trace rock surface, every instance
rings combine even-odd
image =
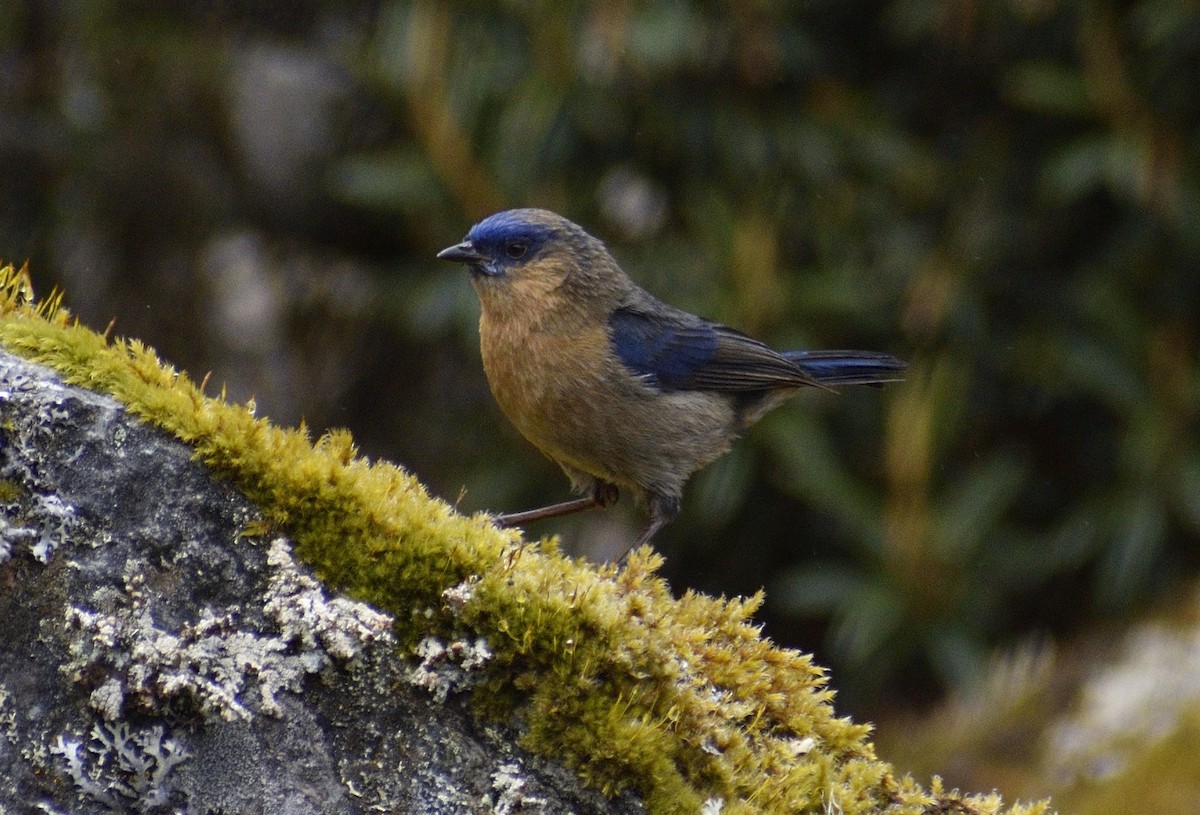
[[[332,596],[293,559],[287,539],[242,537],[255,526],[256,509],[192,458],[190,447],[130,417],[116,400],[61,383],[52,372],[0,351],[0,755],[0,812],[282,813],[640,812],[640,804],[629,794],[613,801],[581,786],[572,772],[519,750],[512,729],[480,723],[466,708],[471,668],[487,661],[487,643],[426,641],[412,661],[397,653],[387,616],[363,604]]]

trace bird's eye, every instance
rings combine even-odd
[[[521,241],[512,241],[505,244],[504,250],[507,257],[514,260],[519,259],[525,255],[528,249],[528,244]]]

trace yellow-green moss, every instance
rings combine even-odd
[[[23,494],[19,484],[9,480],[4,479],[0,479],[0,503],[7,503],[16,500]]]
[[[645,798],[651,813],[694,813],[709,799],[723,800],[722,813],[836,811],[847,813],[1001,812],[999,798],[946,795],[935,782],[928,792],[875,758],[866,727],[835,716],[824,674],[805,654],[772,646],[749,620],[762,597],[728,600],[690,593],[676,600],[655,572],[662,560],[648,548],[631,554],[624,568],[595,567],[564,557],[551,542],[525,543],[516,532],[496,530],[484,517],[467,518],[428,494],[415,477],[395,466],[358,457],[349,433],[332,433],[312,442],[304,428],[282,429],[254,416],[252,410],[209,396],[135,340],[114,340],[76,324],[55,297],[36,305],[26,275],[9,267],[0,270],[0,345],[56,370],[69,382],[114,395],[133,413],[193,445],[200,460],[237,485],[265,514],[264,528],[279,528],[292,538],[296,552],[329,586],[394,614],[400,641],[409,647],[425,636],[485,636],[495,656],[476,695],[482,715],[514,717],[523,724],[525,748],[567,762],[587,782],[613,794],[630,784]],[[464,605],[452,608],[442,592],[465,583],[472,588]],[[1044,804],[1009,809],[1013,813],[1042,813]]]

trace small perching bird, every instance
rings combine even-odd
[[[497,516],[496,524],[508,527],[614,503],[623,487],[648,511],[651,520],[634,545],[646,544],[660,528],[678,514],[683,486],[691,475],[726,452],[740,433],[801,388],[899,381],[906,363],[888,354],[864,351],[776,351],[740,332],[670,306],[644,291],[624,273],[602,242],[562,216],[540,209],[517,209],[496,213],[472,227],[464,241],[439,252],[438,259],[466,263],[482,306],[480,329],[482,359],[492,392],[504,413],[523,435],[565,471],[580,499],[523,512]]]

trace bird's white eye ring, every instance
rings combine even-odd
[[[519,259],[526,254],[528,247],[526,243],[519,241],[512,241],[505,244],[504,250],[507,257],[514,260]]]

